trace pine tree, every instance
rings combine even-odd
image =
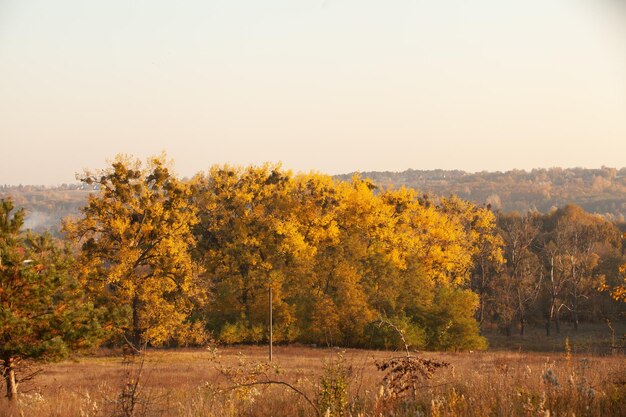
[[[87,348],[96,342],[101,334],[97,318],[97,312],[85,297],[74,274],[75,263],[68,248],[60,246],[48,235],[41,236],[30,234],[26,237],[21,231],[24,213],[21,209],[13,213],[14,206],[10,200],[0,200],[0,359],[8,399],[15,400],[18,391],[20,364],[26,360],[53,360],[63,358],[76,349]]]

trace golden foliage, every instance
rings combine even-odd
[[[107,296],[114,305],[128,308],[132,315],[126,328],[134,343],[147,342],[158,344],[166,342],[174,331],[182,326],[192,307],[191,301],[200,292],[195,279],[199,271],[189,252],[195,243],[191,228],[197,223],[197,209],[190,202],[193,184],[181,182],[170,173],[163,156],[149,159],[144,169],[140,161],[119,155],[110,168],[96,173],[86,172],[82,182],[98,186],[99,191],[91,195],[87,206],[82,209],[82,218],[65,223],[65,230],[70,239],[80,245],[83,278],[92,291]]]
[[[417,320],[423,320],[434,299],[437,287],[459,287],[466,284],[477,256],[483,256],[494,262],[502,262],[501,241],[494,233],[494,216],[490,211],[454,198],[443,200],[437,205],[421,200],[413,190],[381,190],[369,180],[354,176],[350,182],[340,182],[316,173],[294,175],[276,165],[267,164],[260,167],[236,168],[225,166],[212,168],[207,175],[196,178],[198,189],[195,197],[201,219],[197,231],[197,254],[210,277],[215,303],[208,313],[211,325],[230,339],[253,341],[247,336],[235,337],[233,333],[256,334],[253,329],[266,324],[268,319],[267,294],[269,286],[273,289],[274,315],[280,341],[300,340],[317,343],[358,345],[368,343],[367,326],[380,314],[405,316],[409,314]],[[470,316],[476,306],[467,304]]]

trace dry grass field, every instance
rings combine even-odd
[[[393,357],[403,358],[404,352],[326,349],[292,346],[275,348],[273,364],[268,365],[266,348],[243,346],[209,350],[149,350],[144,357],[123,358],[119,352],[101,352],[97,355],[43,366],[44,372],[33,381],[22,385],[22,393],[16,407],[12,407],[3,399],[0,405],[0,416],[53,417],[182,416],[186,417],[239,416],[550,416],[626,416],[626,361],[624,355],[586,356],[565,351],[550,353],[487,352],[477,353],[421,353],[417,356],[447,362],[449,366],[435,369],[430,380],[416,374],[416,367],[405,366],[394,375],[400,379],[383,381],[386,371],[378,371],[376,364]]]

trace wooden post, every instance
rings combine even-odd
[[[270,284],[269,291],[269,361],[272,362],[273,356],[273,322],[272,309],[273,311],[272,304],[273,300],[272,299],[272,288]]]

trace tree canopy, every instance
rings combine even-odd
[[[171,174],[163,157],[150,158],[144,168],[140,161],[120,155],[109,168],[95,173],[87,172],[81,179],[84,183],[97,185],[99,192],[91,195],[88,204],[81,210],[82,216],[65,224],[65,230],[70,238],[80,246],[80,260],[82,276],[90,290],[107,301],[106,305],[121,308],[124,321],[117,324],[125,337],[137,347],[144,343],[160,344],[174,338],[177,333],[184,332],[188,326],[187,320],[195,298],[200,292],[196,279],[199,271],[191,256],[190,249],[196,244],[191,231],[197,220],[197,209],[190,203],[191,185],[181,181]]]
[[[473,347],[485,346],[471,318],[479,299],[466,288],[475,257],[488,246],[485,242],[493,241],[488,258],[501,259],[499,241],[494,238],[495,218],[491,212],[457,199],[448,199],[436,204],[423,200],[412,190],[380,190],[370,181],[355,177],[349,182],[340,182],[318,173],[294,175],[278,166],[267,165],[243,169],[216,166],[207,175],[199,177],[196,198],[201,220],[195,230],[198,245],[196,253],[206,270],[214,291],[214,303],[206,313],[211,330],[226,342],[258,342],[266,337],[267,309],[267,290],[271,285],[274,295],[277,340],[360,346],[378,345],[380,340],[373,325],[380,316],[399,320],[421,335],[420,346],[443,347],[440,335],[457,326],[470,328],[455,334],[474,333],[473,342],[462,341]],[[439,313],[435,304],[443,299],[460,307],[440,323],[441,329],[427,332]],[[454,347],[457,340],[450,335],[447,347]]]

